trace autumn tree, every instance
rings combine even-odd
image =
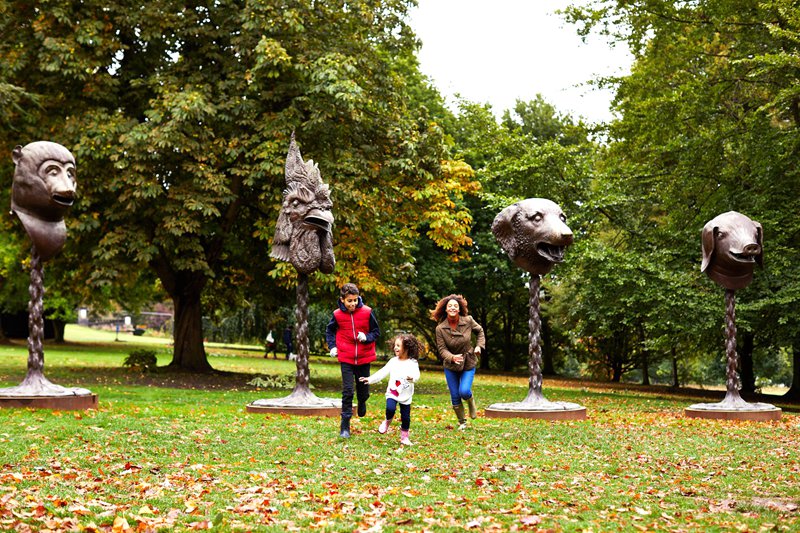
[[[283,190],[283,163],[293,129],[304,155],[315,160],[333,191],[337,272],[328,278],[317,276],[315,286],[329,289],[345,278],[379,294],[394,292],[420,228],[443,248],[467,245],[468,213],[450,208],[442,199],[472,185],[469,168],[447,160],[443,133],[409,97],[413,84],[420,80],[414,55],[417,43],[405,20],[410,1],[305,2],[249,2],[238,0],[183,2],[158,0],[144,4],[125,0],[111,4],[90,0],[78,3],[65,1],[5,3],[0,28],[2,91],[28,110],[26,117],[11,108],[1,118],[17,128],[2,132],[2,146],[7,150],[21,139],[47,138],[68,146],[78,159],[80,199],[72,213],[71,238],[86,261],[81,271],[94,287],[133,286],[154,276],[173,301],[175,314],[173,366],[192,371],[211,370],[203,346],[201,318],[210,305],[231,304],[250,292],[271,293],[271,287],[291,285],[295,275],[290,266],[270,261],[267,253]]]

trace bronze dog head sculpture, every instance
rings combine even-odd
[[[503,209],[494,219],[491,229],[501,247],[517,266],[533,274],[547,274],[555,264],[563,261],[565,250],[573,241],[573,233],[566,224],[566,216],[558,205],[550,200],[539,198],[530,198],[516,203]]]
[[[751,283],[755,264],[763,267],[763,248],[762,244],[763,234],[762,226],[741,213],[730,211],[719,215],[706,223],[702,231],[702,248],[703,258],[700,270],[725,289],[742,289]]]
[[[62,145],[46,141],[38,141],[23,146],[16,146],[12,153],[15,169],[12,188],[11,211],[18,216],[31,239],[41,259],[46,260],[58,253],[66,240],[66,228],[63,218],[66,211],[73,203],[76,197],[75,160],[72,154]]]
[[[270,255],[278,260],[290,262],[301,273],[308,274],[318,270],[327,274],[334,272],[335,262],[331,233],[334,219],[332,213],[332,204],[329,187],[322,182],[318,166],[311,160],[304,162],[292,133],[290,145],[285,166],[286,188],[284,192],[284,198],[277,222]]]

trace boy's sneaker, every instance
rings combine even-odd
[[[366,414],[367,409],[366,402],[358,402],[357,410],[357,414],[360,418],[361,417],[365,416]]]
[[[404,430],[401,430],[401,437],[400,441],[401,445],[411,446],[414,444],[410,441],[409,436],[409,432]]]
[[[390,420],[384,420],[380,425],[377,431],[381,434],[385,434],[388,430],[389,426],[391,422]]]
[[[462,431],[467,429],[467,425],[466,422],[460,422],[458,426],[458,430]]]

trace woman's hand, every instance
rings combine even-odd
[[[476,347],[474,350],[475,355],[480,356],[481,352],[481,348],[480,347]]]
[[[464,358],[463,355],[459,354],[455,354],[453,357],[453,362],[457,364],[460,364],[464,362]]]

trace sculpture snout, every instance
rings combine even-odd
[[[743,249],[742,254],[748,256],[758,256],[761,252],[761,246],[755,243],[745,245]]]

